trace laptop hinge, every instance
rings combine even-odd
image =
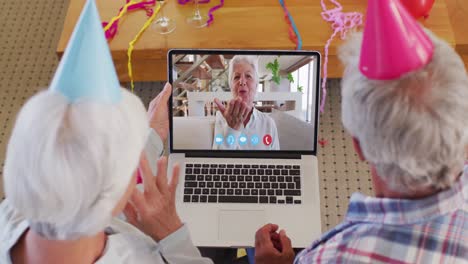
[[[188,152],[184,154],[186,157],[209,158],[245,158],[268,159],[301,159],[302,154],[294,153],[272,153],[274,152],[267,153],[263,152],[259,153],[251,152],[248,153],[244,152],[231,152],[227,153],[223,152]]]

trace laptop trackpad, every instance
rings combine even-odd
[[[266,216],[264,211],[260,210],[219,210],[219,239],[224,241],[239,242],[244,242],[253,241],[255,236],[255,232],[261,227],[266,224]]]

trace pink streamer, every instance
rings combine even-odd
[[[137,175],[136,180],[137,184],[139,184],[143,183],[143,179],[139,169],[137,171]]]
[[[208,15],[209,19],[207,21],[208,26],[209,26],[213,23],[214,19],[213,13],[217,10],[224,6],[224,0],[220,0],[220,4],[213,7],[209,9]],[[178,3],[182,5],[184,5],[194,1],[195,0],[178,0]],[[198,0],[198,3],[201,4],[206,4],[210,2],[210,0]]]
[[[362,25],[363,15],[358,12],[342,12],[343,8],[336,0],[330,0],[336,7],[333,9],[327,9],[324,0],[321,0],[321,4],[323,11],[321,14],[323,19],[328,22],[332,23],[333,32],[331,36],[328,40],[325,46],[324,73],[322,84],[322,98],[320,106],[320,112],[323,113],[325,105],[327,92],[326,87],[328,71],[328,59],[329,47],[332,41],[339,32],[341,39],[345,39],[347,34],[349,30],[361,25]]]
[[[211,24],[214,20],[213,13],[217,10],[224,6],[224,0],[220,0],[220,4],[215,6],[210,9],[208,13],[209,19],[207,21],[208,26],[212,25]]]
[[[184,5],[188,3],[195,1],[193,0],[178,0],[178,3]],[[209,3],[211,1],[209,0],[199,0],[198,3],[201,4]]]
[[[141,9],[145,9],[148,17],[151,17],[153,13],[153,9],[151,7],[155,5],[156,0],[147,0],[149,1],[144,1],[128,6],[127,11],[128,12]],[[120,20],[116,20],[105,33],[105,36],[108,40],[113,38],[117,32],[118,28],[118,21]],[[108,23],[107,22],[103,22],[101,26],[106,27]],[[123,8],[122,6],[119,10],[119,15]],[[126,4],[127,4],[131,1],[130,0],[126,0]]]

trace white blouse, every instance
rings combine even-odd
[[[280,144],[278,138],[278,134],[276,125],[273,119],[266,114],[261,112],[254,108],[249,121],[245,127],[244,125],[238,130],[232,129],[227,123],[220,111],[216,112],[215,128],[212,149],[223,150],[280,150]]]

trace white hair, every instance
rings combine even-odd
[[[95,234],[105,229],[110,223],[112,212],[122,198],[132,179],[132,175],[136,168],[148,134],[148,125],[145,108],[138,97],[122,88],[122,101],[117,104],[109,104],[97,103],[84,100],[70,104],[63,95],[49,90],[43,91],[32,97],[20,111],[8,145],[4,173],[6,197],[12,204],[29,222],[31,229],[48,239],[68,240]]]
[[[258,58],[256,56],[248,55],[236,55],[230,60],[228,73],[229,85],[231,85],[231,83],[234,77],[233,75],[234,65],[236,65],[242,63],[246,63],[250,65],[253,68],[254,72],[254,78],[256,83],[258,84],[259,80],[258,62]]]
[[[446,188],[452,185],[461,171],[466,156],[465,148],[468,144],[468,77],[461,59],[450,46],[427,30],[427,32],[435,47],[432,59],[424,68],[407,74],[396,80],[382,81],[368,79],[358,69],[362,38],[362,33],[355,33],[351,38],[340,50],[340,58],[346,67],[342,82],[342,121],[348,132],[358,139],[365,158],[375,167],[379,176],[388,184],[391,189],[406,193],[431,187],[438,190]]]

